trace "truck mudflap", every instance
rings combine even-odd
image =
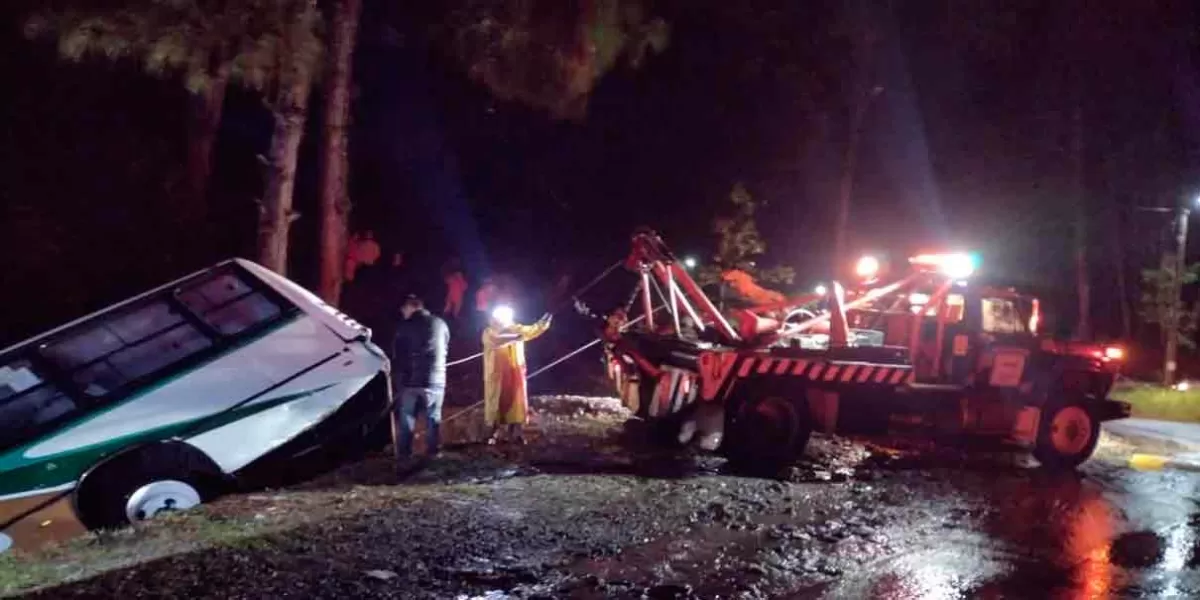
[[[1126,402],[1109,399],[1106,399],[1096,403],[1095,416],[1099,421],[1107,421],[1128,418],[1131,416],[1131,405]]]

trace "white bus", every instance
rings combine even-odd
[[[336,440],[361,440],[386,421],[388,359],[370,340],[370,331],[296,284],[252,262],[232,259],[0,351],[0,551],[87,529],[111,528],[148,518],[164,510],[188,509],[221,493],[255,467],[293,458]]]

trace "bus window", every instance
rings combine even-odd
[[[104,326],[90,328],[69,338],[50,346],[41,348],[42,354],[65,370],[73,370],[90,363],[119,349],[123,344],[120,338]]]
[[[204,314],[217,307],[222,306],[253,291],[250,287],[238,278],[231,272],[226,272],[183,291],[178,296],[181,302],[196,314]]]
[[[999,333],[1004,334],[1023,333],[1027,331],[1025,323],[1014,301],[1006,298],[982,298],[981,302],[982,306],[982,330],[988,333]]]
[[[281,311],[277,305],[258,293],[254,293],[208,313],[202,318],[223,335],[235,335],[258,324],[272,320],[279,316]]]
[[[177,297],[185,306],[223,336],[230,336],[238,334],[255,326],[276,319],[282,312],[281,307],[261,293],[256,291],[237,278],[233,272],[224,274],[180,292]]]
[[[43,427],[75,412],[76,405],[71,399],[43,380],[33,372],[28,361],[19,360],[0,367],[0,447],[8,447],[37,434]]]
[[[212,342],[194,327],[186,325],[177,327],[143,342],[115,353],[106,361],[119,372],[124,380],[136,379],[162,369],[210,347]]]
[[[95,325],[69,338],[42,348],[42,354],[67,373],[85,394],[92,397],[101,397],[116,391],[132,381],[152,374],[210,347],[212,340],[185,320],[164,299],[118,315],[111,319]]]
[[[126,344],[133,343],[152,335],[182,323],[184,318],[177,310],[165,301],[151,304],[139,310],[134,311],[115,320],[109,324],[108,329],[114,333]]]

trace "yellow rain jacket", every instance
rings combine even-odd
[[[549,322],[540,322],[533,325],[517,325],[501,328],[491,325],[483,332],[484,390],[485,420],[486,426],[525,424],[528,418],[528,398],[526,382],[526,366],[524,350],[524,342],[537,338],[549,328]]]

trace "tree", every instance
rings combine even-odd
[[[203,223],[206,217],[207,186],[212,167],[212,154],[220,124],[227,84],[230,76],[230,43],[225,36],[231,34],[229,21],[213,20],[203,29],[189,28],[191,19],[176,2],[130,2],[118,9],[103,11],[83,7],[37,13],[26,20],[25,29],[29,38],[57,35],[59,55],[64,59],[77,62],[94,55],[116,60],[129,58],[140,61],[145,70],[153,75],[180,74],[192,97],[186,173],[186,196],[179,209],[180,221],[192,226]]]
[[[327,66],[324,84],[324,104],[319,176],[320,234],[320,256],[318,293],[327,302],[335,306],[339,303],[344,276],[345,251],[347,243],[348,219],[352,207],[348,190],[348,127],[350,115],[353,58],[362,8],[362,0],[333,0]]]
[[[758,281],[770,284],[791,284],[794,278],[794,270],[790,267],[780,266],[765,268],[758,267],[756,260],[766,252],[766,244],[759,233],[756,221],[756,213],[762,204],[755,200],[741,182],[734,184],[729,197],[731,208],[730,212],[719,216],[713,220],[713,231],[718,237],[716,250],[711,258],[711,262],[702,266],[697,275],[697,280],[702,286],[723,284],[727,272],[741,271]]]
[[[1182,286],[1190,285],[1200,281],[1200,263],[1191,264],[1183,273],[1181,282],[1176,283],[1175,256],[1167,254],[1163,256],[1160,268],[1143,270],[1142,275],[1143,288],[1140,306],[1139,315],[1143,322],[1159,326],[1161,339],[1165,343],[1169,331],[1173,328],[1178,332],[1180,344],[1191,349],[1197,348],[1195,335],[1200,321],[1200,302],[1189,308],[1178,291]]]
[[[463,0],[451,14],[449,31],[451,47],[471,78],[484,85],[500,100],[513,100],[547,111],[556,118],[579,119],[585,115],[589,96],[600,78],[622,62],[637,68],[649,51],[660,52],[669,42],[669,28],[663,19],[649,17],[643,0],[584,0],[580,2],[556,2],[552,0]]]
[[[30,37],[56,36],[60,55],[73,61],[98,54],[111,60],[134,59],[150,74],[181,76],[188,89],[197,95],[200,107],[189,148],[190,211],[202,206],[227,82],[233,79],[261,93],[276,122],[265,163],[269,169],[259,224],[258,260],[281,274],[286,271],[287,235],[295,216],[292,210],[292,193],[298,149],[307,115],[308,93],[324,50],[319,35],[320,16],[311,0],[249,0],[233,3],[214,0],[129,0],[102,4],[84,2],[59,10],[45,10],[28,18],[25,31]]]
[[[877,83],[875,71],[876,54],[880,36],[879,27],[870,13],[870,8],[859,3],[851,5],[846,9],[852,14],[843,15],[842,34],[850,39],[853,75],[848,82],[849,120],[845,146],[842,158],[838,197],[838,205],[834,227],[834,267],[835,273],[848,263],[847,255],[848,232],[854,185],[858,163],[858,154],[868,111],[875,98],[883,92],[883,87]]]
[[[315,3],[308,0],[274,0],[273,14],[277,29],[266,41],[273,47],[268,56],[274,60],[255,72],[272,75],[254,87],[263,90],[274,121],[271,143],[264,161],[268,172],[264,195],[260,205],[258,240],[258,258],[263,265],[281,274],[286,274],[288,244],[291,225],[299,216],[293,209],[293,195],[299,150],[307,120],[309,98],[324,48],[317,33],[321,20]]]

